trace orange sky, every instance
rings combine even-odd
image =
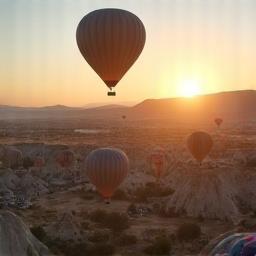
[[[254,62],[256,58],[255,44],[256,38],[256,2],[252,0],[225,1],[217,0],[182,0],[178,1],[152,0],[104,0],[90,1],[48,0],[38,1],[16,0],[1,0],[0,5],[0,28],[4,33],[3,39],[0,46],[1,57],[0,62],[0,104],[27,106],[36,106],[60,104],[72,106],[81,106],[94,102],[115,103],[129,101],[135,102],[149,98],[154,98],[184,96],[191,86],[195,86],[198,93],[207,93],[243,89],[256,89],[256,79]],[[147,33],[146,45],[139,59],[116,87],[117,97],[106,97],[108,89],[102,81],[81,56],[76,44],[75,35],[77,25],[82,17],[90,11],[107,7],[112,7],[126,9],[136,14],[144,23]]]

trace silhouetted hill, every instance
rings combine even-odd
[[[161,99],[150,99],[146,100],[139,104],[133,107],[132,111],[133,115],[139,116],[147,118],[155,118],[196,119],[212,118],[218,116],[234,119],[235,118],[241,119],[254,118],[256,117],[256,90],[245,90],[243,91],[224,92],[213,94],[197,96],[192,98],[183,98]]]
[[[87,119],[94,118],[99,119],[110,118],[119,118],[123,115],[127,115],[128,119],[173,119],[179,121],[203,120],[219,116],[228,119],[237,120],[248,119],[252,120],[256,118],[256,90],[245,90],[241,91],[224,92],[213,94],[197,96],[192,98],[181,98],[159,99],[148,99],[132,107],[128,107],[119,105],[107,105],[100,107],[86,109],[82,108],[69,107],[61,105],[33,108],[16,107],[10,106],[0,105],[0,118],[3,119],[32,119],[37,118],[46,119],[55,118],[59,119],[72,118]]]

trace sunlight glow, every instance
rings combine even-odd
[[[198,80],[194,80],[190,79],[188,80],[183,80],[179,86],[179,95],[183,97],[192,97],[197,95],[200,94],[201,91],[200,86],[200,82]]]

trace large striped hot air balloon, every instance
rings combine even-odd
[[[167,157],[166,152],[163,148],[159,147],[156,147],[151,153],[148,158],[148,159],[150,166],[153,171],[156,178],[158,180],[163,176],[166,170],[167,166]]]
[[[58,164],[63,168],[70,168],[74,162],[75,158],[74,153],[70,150],[63,150],[61,151],[60,151],[56,154],[56,158],[55,159]]]
[[[213,145],[213,142],[211,137],[208,133],[200,131],[196,132],[195,132],[190,135],[187,140],[187,145],[189,150],[195,159],[201,164],[203,160],[208,154],[211,150]]]
[[[118,149],[110,148],[102,148],[93,151],[88,155],[85,161],[86,169],[86,173],[88,177],[92,184],[94,184],[100,194],[107,200],[112,196],[114,192],[121,183],[124,180],[128,173],[129,166],[129,162],[128,158],[124,152]]]
[[[146,35],[145,29],[143,24],[139,18],[130,12],[119,9],[112,9],[100,9],[92,12],[83,17],[77,28],[76,37],[79,50],[88,63],[100,77],[108,87],[112,90],[137,59],[142,51],[144,47]],[[114,96],[116,92],[109,92],[107,95]]]

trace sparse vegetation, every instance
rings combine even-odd
[[[170,188],[164,188],[159,185],[159,184],[151,182],[152,183],[148,183],[143,187],[137,189],[134,194],[136,203],[137,202],[147,202],[148,198],[153,197],[164,197],[173,194],[174,191]]]
[[[105,232],[101,231],[97,230],[99,231],[96,231],[88,237],[88,240],[91,242],[98,243],[107,242],[110,238],[109,234]]]
[[[113,200],[124,200],[124,201],[129,199],[127,193],[124,191],[120,189],[117,189],[112,197]]]
[[[82,222],[81,223],[81,228],[84,230],[89,229],[90,223],[88,221],[84,221]]]
[[[129,220],[127,215],[116,212],[107,213],[106,211],[102,210],[96,210],[90,213],[90,220],[100,224],[104,227],[108,228],[115,232],[120,232],[129,227]]]
[[[92,211],[89,215],[90,220],[97,223],[104,223],[106,218],[107,218],[108,213],[106,211],[99,209],[95,209],[97,210]]]
[[[179,241],[190,241],[199,238],[201,234],[201,227],[196,224],[190,223],[186,223],[179,226],[179,227],[176,232],[176,235]]]
[[[156,238],[156,239],[152,245],[150,245],[144,249],[144,252],[149,255],[169,255],[171,248],[171,244],[169,240],[165,236],[161,237]]]
[[[137,243],[137,239],[138,240],[136,236],[135,235],[125,234],[121,234],[116,240],[116,244],[119,246],[129,246]]]
[[[96,244],[91,246],[86,249],[81,255],[99,256],[103,256],[113,255],[115,251],[115,247],[112,244],[108,243],[98,243]]]

